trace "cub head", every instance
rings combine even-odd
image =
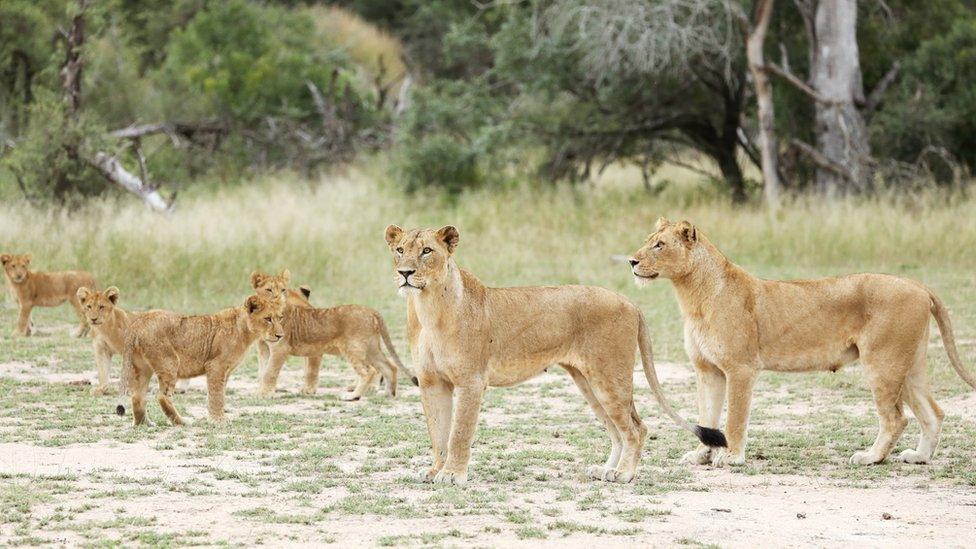
[[[248,327],[258,333],[261,338],[270,343],[275,343],[284,337],[283,321],[284,305],[284,299],[271,299],[258,295],[252,295],[247,298],[244,305],[247,316]]]
[[[654,232],[648,236],[644,244],[629,260],[636,283],[641,286],[658,277],[671,278],[679,278],[691,272],[694,266],[695,249],[699,246],[697,229],[688,220],[674,223],[664,218],[659,218]]]
[[[459,242],[459,232],[454,226],[445,226],[438,230],[428,229],[417,229],[406,231],[395,225],[391,225],[386,228],[385,237],[392,253],[395,273],[394,277],[400,294],[404,296],[413,293],[420,293],[429,285],[444,279],[449,275],[450,259]]]
[[[256,292],[257,295],[265,298],[285,301],[287,294],[288,286],[290,282],[290,271],[286,268],[277,275],[269,275],[258,271],[252,272],[250,279],[252,287]]]
[[[30,253],[21,255],[6,254],[0,255],[0,261],[4,269],[5,274],[12,283],[20,284],[28,279],[30,272],[30,265],[32,257]]]
[[[113,286],[101,292],[93,290],[87,287],[82,287],[77,290],[77,296],[82,306],[86,318],[90,325],[95,326],[103,324],[112,318],[112,314],[117,304],[119,297],[119,289]]]

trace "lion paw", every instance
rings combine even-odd
[[[454,472],[442,470],[433,477],[433,484],[462,485],[466,483],[467,479],[466,473]]]
[[[706,447],[690,451],[685,454],[679,459],[679,463],[683,464],[700,465],[706,465],[710,463],[712,459],[712,448]]]
[[[262,387],[257,390],[256,396],[260,398],[272,398],[274,394],[274,390]]]
[[[874,456],[868,451],[860,451],[854,453],[851,457],[849,461],[851,465],[870,465],[877,464],[883,461],[883,457],[879,458]]]
[[[354,393],[347,393],[340,396],[340,400],[348,402],[356,401],[360,400],[361,396],[362,395],[357,395]]]
[[[596,480],[604,480],[606,474],[607,468],[602,466],[594,465],[588,467],[586,471],[586,475],[590,478]]]
[[[439,469],[435,467],[426,470],[422,470],[419,474],[417,478],[422,483],[430,483],[434,482],[435,477],[439,471]]]
[[[635,476],[633,472],[626,471],[622,471],[615,469],[607,469],[603,481],[626,484],[631,482]]]
[[[97,386],[90,389],[90,396],[103,396],[109,393],[110,389],[106,386]]]
[[[741,465],[745,464],[745,455],[733,454],[723,448],[717,452],[713,452],[711,463],[712,467],[721,467]]]
[[[913,449],[907,449],[899,453],[898,460],[905,463],[916,464],[928,464],[930,457],[925,456]]]
[[[313,387],[305,387],[300,390],[300,394],[304,396],[312,396],[316,394],[317,388]]]

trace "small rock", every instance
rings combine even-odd
[[[882,515],[882,519],[885,520],[891,520],[893,517],[890,513],[886,512],[885,511]]]
[[[713,511],[727,513],[731,513],[731,509],[725,508],[712,508]]]
[[[801,513],[796,513],[796,518],[799,519],[804,519],[807,517],[806,513],[805,513],[799,512]]]

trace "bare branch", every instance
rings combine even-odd
[[[870,116],[875,111],[889,87],[894,83],[900,70],[900,62],[896,60],[891,67],[875,87],[869,94],[865,102],[864,109],[867,116]]]
[[[172,207],[172,203],[165,200],[156,189],[150,187],[136,176],[125,169],[115,157],[99,151],[95,153],[94,158],[86,158],[86,160],[109,180],[141,198],[145,204],[152,209],[159,212],[169,211]]]
[[[783,78],[816,101],[826,104],[832,103],[822,96],[808,84],[792,73],[774,63],[766,63],[765,68],[771,72]]]
[[[855,177],[844,167],[828,158],[810,145],[798,139],[795,138],[791,140],[791,144],[806,155],[817,165],[822,168],[830,170],[836,173],[848,181],[853,182]]]

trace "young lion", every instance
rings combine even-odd
[[[286,308],[283,324],[285,336],[281,341],[270,347],[270,358],[261,375],[259,396],[269,397],[274,391],[279,373],[288,355],[307,357],[305,375],[305,385],[301,392],[306,395],[313,395],[317,388],[321,359],[324,354],[341,356],[352,365],[359,375],[360,381],[350,394],[343,395],[342,400],[352,401],[360,399],[372,385],[377,373],[382,374],[387,383],[387,396],[395,396],[397,387],[397,371],[402,368],[416,384],[418,379],[402,363],[392,343],[385,323],[377,311],[360,305],[345,305],[321,309],[289,304]],[[392,361],[382,352],[383,344],[392,357]]]
[[[311,291],[307,286],[301,286],[298,291],[287,289],[290,282],[290,271],[286,268],[277,275],[270,275],[257,271],[251,273],[250,282],[257,295],[272,299],[285,299],[286,304],[285,309],[293,306],[310,308],[309,298]],[[271,348],[270,344],[264,341],[258,341],[257,346],[259,355],[258,366],[258,378],[263,379],[263,373],[268,364]],[[313,358],[306,358],[306,371],[311,367],[310,362]],[[319,365],[315,365],[316,370]]]
[[[83,271],[47,272],[34,272],[29,269],[32,257],[30,253],[22,255],[2,254],[0,260],[3,266],[10,292],[19,304],[20,310],[18,324],[14,335],[30,336],[32,332],[31,311],[35,306],[48,307],[57,306],[67,301],[73,306],[81,321],[75,337],[83,337],[88,333],[89,328],[76,293],[82,285],[97,289],[97,283],[92,274]]]
[[[645,376],[661,407],[680,426],[694,433],[707,446],[725,446],[724,436],[719,431],[695,426],[682,419],[666,402],[654,370],[650,339],[641,311],[623,296],[602,288],[586,286],[563,286],[508,288],[487,288],[472,273],[458,268],[452,256],[459,242],[458,230],[449,225],[438,230],[422,229],[407,231],[390,224],[385,235],[393,256],[396,283],[400,293],[408,298],[408,336],[420,383],[421,398],[432,443],[434,466],[420,476],[424,482],[462,483],[466,480],[471,445],[484,392],[487,386],[511,386],[540,374],[553,363],[566,369],[608,431],[613,445],[605,466],[589,468],[592,478],[625,483],[634,479],[646,431],[633,402],[633,370],[635,346],[640,350]]]
[[[243,306],[224,310],[212,315],[185,316],[165,311],[153,311],[145,313],[132,321],[124,339],[123,372],[131,397],[135,426],[145,422],[145,398],[149,382],[153,374],[158,376],[160,406],[174,425],[183,425],[184,421],[170,400],[177,380],[206,375],[208,388],[208,408],[210,421],[222,421],[224,417],[224,393],[227,380],[253,342],[259,338],[273,342],[280,340],[283,336],[282,322],[283,304],[280,300],[272,300],[253,295],[247,298]],[[124,407],[118,412],[124,415]]]
[[[731,262],[688,221],[676,223],[660,218],[655,231],[629,261],[638,284],[660,277],[671,279],[684,319],[685,347],[698,375],[700,424],[717,428],[726,397],[729,411],[726,426],[729,444],[727,451],[718,451],[702,446],[681,458],[685,462],[720,465],[744,463],[747,424],[754,381],[761,370],[796,372],[835,370],[859,359],[870,381],[880,420],[880,431],[871,449],[857,452],[850,459],[852,464],[876,464],[885,460],[907,425],[902,404],[906,402],[920,422],[921,434],[917,448],[903,450],[898,459],[911,463],[926,463],[931,459],[937,444],[944,415],[931,394],[925,362],[930,314],[936,318],[952,366],[967,383],[976,389],[976,380],[960,363],[947,311],[937,296],[922,284],[903,278],[878,274],[859,274],[815,280],[772,281],[756,278]]]

